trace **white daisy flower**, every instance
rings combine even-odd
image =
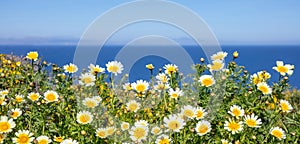
[[[202,86],[209,87],[215,84],[215,82],[214,78],[210,75],[204,75],[200,77],[199,82],[200,82]]]
[[[63,67],[66,73],[76,73],[78,71],[78,67],[74,64],[70,63],[71,64],[64,65],[64,67]]]
[[[168,144],[172,143],[172,141],[169,137],[169,136],[163,134],[163,135],[158,136],[155,142],[155,144]]]
[[[243,122],[239,121],[241,122],[237,122],[233,120],[229,119],[229,121],[225,121],[224,128],[225,129],[232,132],[232,134],[238,133],[239,132],[243,130]]]
[[[174,91],[171,87],[168,92],[170,97],[170,98],[179,99],[177,98],[183,95],[182,89],[181,91],[179,88],[176,88]]]
[[[148,133],[148,128],[143,126],[133,126],[130,131],[129,134],[130,134],[130,138],[135,142],[141,142],[142,140],[146,140]]]
[[[20,116],[22,115],[22,111],[18,108],[16,108],[9,111],[9,116],[14,119],[16,119]]]
[[[145,81],[141,80],[137,80],[137,81],[131,84],[132,88],[139,93],[143,93],[147,91],[149,88],[149,83]]]
[[[197,134],[200,136],[202,136],[206,134],[211,131],[211,126],[210,122],[206,121],[207,120],[203,120],[199,122],[198,122],[195,129],[196,129]]]
[[[284,112],[288,113],[292,111],[293,109],[293,108],[289,102],[285,100],[280,100],[280,109]]]
[[[281,128],[279,127],[272,127],[270,130],[270,134],[279,139],[280,140],[287,138],[286,137],[285,131]]]
[[[84,103],[82,104],[89,108],[94,108],[98,106],[99,102],[94,98],[85,98],[82,103]]]
[[[250,117],[250,115],[246,115],[244,119],[246,125],[248,125],[250,127],[257,127],[255,128],[261,127],[260,124],[262,124],[261,119],[258,119],[258,116],[256,116],[252,113]]]
[[[257,85],[257,89],[261,91],[264,95],[271,94],[272,93],[272,89],[268,86],[268,84],[264,82],[259,83]]]
[[[78,113],[77,114],[76,119],[77,117],[77,122],[81,124],[88,124],[92,122],[93,118],[93,116],[90,112],[86,111],[82,111]]]
[[[111,61],[106,64],[107,70],[107,71],[116,75],[119,74],[121,74],[123,70],[124,69],[122,64],[120,62],[116,61]]]
[[[181,114],[186,117],[192,119],[196,116],[195,113],[196,115],[195,111],[196,113],[196,109],[193,107],[189,105],[185,106],[181,109]]]
[[[284,76],[287,75],[285,74],[292,75],[294,70],[294,65],[286,64],[284,65],[283,61],[276,61],[277,66],[275,67],[273,67],[273,69],[280,73],[283,77]]]
[[[213,60],[224,60],[225,58],[228,54],[227,52],[219,51],[221,52],[217,52],[217,53],[212,55],[211,58]]]
[[[240,106],[234,105],[230,107],[230,111],[227,112],[233,116],[239,117],[240,115],[240,117],[244,116],[244,111]]]
[[[80,85],[89,86],[94,86],[95,84],[96,77],[93,75],[89,73],[83,73],[85,74],[80,74],[82,75],[78,78],[80,79],[79,83]]]
[[[126,105],[127,107],[126,106],[127,110],[134,112],[137,112],[139,110],[140,106],[140,104],[134,100],[129,101]]]
[[[198,107],[195,112],[195,118],[199,120],[199,119],[203,119],[207,114],[208,113],[204,111],[206,110],[201,107]]]
[[[170,130],[174,131],[175,132],[180,132],[180,131],[185,125],[186,124],[182,118],[177,115],[176,115],[172,114],[174,115],[169,115],[169,116],[167,119],[166,116],[163,120],[164,124],[164,126]]]
[[[169,75],[170,75],[178,71],[178,66],[177,66],[174,64],[166,64],[163,68],[165,69],[165,73]]]
[[[12,138],[13,142],[13,143],[24,144],[29,144],[34,140],[33,133],[31,133],[27,130],[20,130],[14,134],[17,136],[14,138]]]

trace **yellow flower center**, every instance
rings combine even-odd
[[[202,118],[204,113],[202,112],[204,111],[198,110],[196,113],[196,118]]]
[[[263,85],[259,87],[259,90],[263,92],[265,94],[269,92],[269,91],[268,87],[267,87]]]
[[[198,127],[198,132],[201,134],[203,134],[207,132],[209,128],[208,127],[207,125],[203,125],[203,124]]]
[[[97,132],[97,135],[102,138],[105,138],[106,136],[106,135],[105,131],[101,131]]]
[[[125,130],[129,128],[129,125],[127,124],[123,124],[122,126],[122,130],[123,129]]]
[[[171,96],[173,98],[178,98],[178,94],[176,93],[172,93]]]
[[[287,111],[289,110],[289,105],[286,103],[281,103],[281,107],[282,111],[286,112]]]
[[[133,132],[133,136],[137,139],[140,139],[144,137],[146,134],[146,132],[144,128],[141,128],[140,127],[136,128]]]
[[[83,123],[87,123],[90,119],[90,116],[85,114],[82,114],[81,116],[80,114],[79,121]]]
[[[284,73],[288,72],[288,68],[284,66],[277,66],[278,73],[279,72],[283,72]]]
[[[167,68],[168,74],[170,74],[176,72],[176,68],[173,66],[171,66]]]
[[[183,115],[190,118],[194,116],[194,112],[193,111],[188,109],[189,110],[185,110],[183,114],[185,114]]]
[[[241,114],[241,112],[238,108],[234,108],[232,111],[233,115],[238,116],[242,115]]]
[[[114,132],[114,128],[109,128],[107,131],[108,136],[109,135],[112,135]]]
[[[32,94],[28,97],[33,101],[35,101],[40,97],[36,94]]]
[[[71,65],[67,67],[66,70],[71,73],[75,72],[76,70],[75,66]]]
[[[10,129],[11,126],[10,125],[8,122],[0,122],[0,132],[5,132]]]
[[[139,84],[136,86],[136,90],[139,92],[144,92],[146,90],[146,86],[143,84]]]
[[[129,106],[129,110],[131,111],[135,111],[138,107],[139,106],[135,103],[131,103]]]
[[[12,118],[15,118],[19,116],[19,112],[15,111],[16,112],[12,112],[11,115]]]
[[[248,119],[247,118],[246,123],[249,127],[253,127],[257,126],[256,120],[252,119]]]
[[[63,140],[63,138],[61,137],[56,137],[55,140],[57,142],[62,142]]]
[[[206,78],[202,80],[202,84],[207,87],[212,85],[213,84],[213,80],[210,78]]]
[[[159,128],[155,128],[154,130],[153,128],[153,133],[156,134],[157,134],[161,131],[160,130]]]
[[[170,144],[170,140],[165,138],[164,138],[160,140],[159,143],[160,144]]]
[[[168,128],[172,130],[178,130],[176,129],[180,128],[180,122],[175,120],[168,123]]]
[[[22,143],[29,143],[30,139],[28,135],[26,134],[20,134],[18,138],[17,142]]]
[[[84,83],[87,84],[91,83],[92,82],[92,78],[90,77],[84,77],[83,80]]]
[[[28,52],[27,58],[31,59],[32,60],[36,60],[38,56],[38,53],[36,52],[30,52],[29,54]]]
[[[228,128],[232,131],[236,131],[241,127],[240,124],[239,124],[235,122],[231,122],[228,124]]]
[[[222,66],[223,68],[223,63],[215,62],[215,64],[214,62],[212,66],[211,64],[211,70],[221,70]]]
[[[86,101],[85,104],[88,108],[92,108],[96,106],[96,102],[89,100],[90,101]]]
[[[38,144],[48,144],[49,143],[48,140],[44,139],[42,139],[38,141]]]
[[[24,100],[23,99],[22,97],[16,97],[16,102],[20,103]]]
[[[115,73],[117,73],[119,69],[119,67],[117,66],[109,66],[108,69],[108,71]]]
[[[282,138],[283,137],[283,133],[279,130],[274,130],[272,131],[272,135],[273,135],[278,138]]]
[[[51,93],[50,93],[46,95],[46,99],[50,102],[51,102],[55,100],[56,100],[56,98],[55,94]]]

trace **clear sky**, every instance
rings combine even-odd
[[[204,19],[215,34],[221,44],[300,44],[300,0],[294,0],[228,0],[224,1],[216,0],[174,0],[179,4],[191,9]],[[76,43],[90,23],[97,17],[105,12],[118,5],[130,1],[120,0],[109,0],[105,1],[97,0],[0,0],[0,44],[12,43],[40,44],[44,42],[53,43]],[[178,32],[174,35],[179,38],[185,37]],[[166,28],[163,32],[168,33],[172,28]],[[123,31],[130,34],[131,27]],[[136,27],[142,31],[144,26],[141,25]]]

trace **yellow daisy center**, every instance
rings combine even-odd
[[[84,77],[83,80],[84,83],[87,84],[92,82],[92,78],[90,77]]]
[[[157,134],[161,131],[160,130],[159,128],[155,128],[154,130],[153,128],[153,133],[156,134]]]
[[[144,137],[146,133],[146,132],[144,128],[137,128],[133,131],[133,135],[136,139],[140,139]]]
[[[223,63],[213,63],[213,65],[211,65],[211,69],[214,70],[219,70],[223,67]]]
[[[213,80],[210,78],[206,78],[202,80],[202,84],[205,86],[211,86],[213,84]]]
[[[55,100],[56,98],[55,94],[51,93],[50,93],[46,95],[46,99],[51,102]]]
[[[204,113],[203,112],[203,111],[198,110],[196,114],[197,119],[198,118],[202,118]]]
[[[176,72],[176,68],[173,66],[171,66],[167,68],[168,73],[170,73],[170,74],[174,72]]]
[[[48,140],[44,139],[42,139],[38,141],[38,144],[48,144],[49,143]]]
[[[131,111],[135,111],[138,107],[139,106],[135,103],[131,103],[129,106],[129,110]]]
[[[172,130],[178,130],[176,129],[180,128],[180,122],[175,120],[168,123],[168,128]]]
[[[69,72],[71,72],[71,73],[76,71],[76,70],[75,66],[71,65],[69,66],[65,69]]]
[[[24,100],[23,99],[22,97],[16,97],[16,102],[20,103]]]
[[[11,125],[7,122],[0,122],[0,132],[5,132],[10,129]]]
[[[259,87],[259,90],[263,92],[265,94],[269,92],[269,90],[267,86],[263,86],[263,85]]]
[[[109,128],[107,131],[108,136],[109,135],[112,135],[114,133],[114,129],[113,128]]]
[[[272,131],[272,135],[273,135],[278,138],[282,138],[283,137],[283,133],[279,130],[274,130]]]
[[[219,55],[214,55],[213,58],[214,60],[223,59],[225,56],[222,54],[217,54]]]
[[[31,100],[35,101],[40,97],[36,94],[31,94],[29,97]]]
[[[118,66],[109,66],[108,69],[108,71],[115,73],[118,72],[119,68]]]
[[[62,142],[63,140],[63,138],[61,137],[56,137],[55,140],[57,142]]]
[[[16,111],[11,113],[11,117],[15,118],[19,116],[19,112]]]
[[[257,126],[256,120],[252,119],[247,119],[245,123],[250,127],[254,127]]]
[[[242,115],[241,114],[241,112],[238,108],[234,108],[232,111],[233,115],[238,116]]]
[[[90,119],[90,116],[85,114],[82,114],[81,116],[80,114],[79,121],[83,123],[87,123]]]
[[[284,73],[288,72],[288,68],[284,66],[277,66],[278,73],[279,72],[283,72]]]
[[[235,122],[231,122],[228,124],[228,128],[232,131],[236,131],[241,127],[240,124],[239,124]]]
[[[144,92],[146,90],[146,86],[143,84],[139,84],[136,86],[136,90],[139,92]]]
[[[289,109],[289,105],[286,103],[281,103],[281,107],[282,111],[288,111]]]
[[[190,118],[194,116],[194,112],[193,111],[188,109],[189,110],[185,110],[183,114],[187,117],[188,117]]]
[[[176,93],[172,93],[171,96],[173,98],[178,98],[178,94]]]
[[[122,130],[123,128],[124,130],[129,128],[129,125],[127,124],[123,124],[122,126]]]
[[[209,128],[208,127],[207,125],[200,125],[198,128],[198,132],[201,134],[203,134],[207,132]]]
[[[105,131],[99,131],[98,133],[97,131],[97,135],[102,138],[106,137],[106,135]]]
[[[89,100],[91,101],[86,101],[85,104],[87,107],[92,108],[96,106],[96,102]]]
[[[162,139],[157,143],[162,144],[170,144],[170,140],[165,138]]]
[[[17,140],[17,142],[22,143],[29,143],[30,139],[28,135],[26,134],[20,134]]]

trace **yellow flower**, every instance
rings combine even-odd
[[[176,88],[176,90],[173,90],[171,87],[168,92],[170,97],[170,98],[177,99],[179,99],[177,98],[183,95],[182,89],[181,91],[179,88]]]
[[[159,73],[156,77],[156,79],[163,83],[167,83],[169,79],[166,74],[162,73]]]
[[[124,131],[129,129],[130,128],[130,124],[126,122],[122,122],[121,126],[121,130]]]
[[[155,135],[158,135],[162,133],[161,127],[160,129],[158,126],[156,126],[152,128],[151,133]]]
[[[265,81],[271,78],[271,76],[268,72],[264,71],[261,71],[257,73],[258,77],[261,79],[265,80]]]
[[[218,53],[212,55],[211,58],[213,60],[224,60],[228,53],[221,51],[220,52],[216,52]]]
[[[142,140],[146,140],[148,133],[148,128],[143,126],[133,126],[130,131],[129,134],[130,134],[130,138],[135,142],[141,142]]]
[[[180,132],[180,130],[184,127],[185,123],[183,119],[178,116],[173,114],[174,115],[169,115],[168,119],[166,116],[163,120],[164,124],[164,126],[170,130],[172,130],[174,132]]]
[[[14,134],[17,136],[14,138],[13,137],[13,142],[19,144],[27,144],[31,143],[34,139],[33,134],[31,133],[27,130],[20,130]]]
[[[235,58],[238,58],[239,54],[236,50],[233,54],[234,59]]]
[[[281,128],[277,127],[272,127],[270,130],[270,134],[274,136],[280,140],[287,138],[286,137],[285,133]]]
[[[63,67],[65,71],[65,72],[70,73],[76,73],[78,71],[78,67],[74,64],[70,63],[71,64],[64,65],[64,67]]]
[[[1,90],[0,92],[0,96],[5,96],[10,92],[7,90]]]
[[[164,135],[159,136],[156,140],[156,144],[170,144],[172,142],[170,138],[169,137],[169,136],[162,134]]]
[[[127,108],[127,110],[134,112],[137,112],[140,107],[140,104],[135,101],[136,100],[132,100],[130,101],[126,104]]]
[[[30,93],[29,93],[27,97],[31,100],[33,101],[37,101],[40,97],[40,94],[38,93],[32,92]]]
[[[271,94],[272,93],[272,89],[266,84],[268,83],[262,82],[258,84],[257,85],[258,90],[260,90],[264,95]]]
[[[294,66],[294,65],[287,64],[283,65],[285,64],[281,61],[276,61],[277,66],[275,67],[273,67],[273,69],[280,73],[282,76],[285,76],[286,74],[291,75],[293,74]]]
[[[288,113],[292,111],[293,109],[293,108],[289,102],[285,100],[280,100],[280,109],[284,112]]]
[[[9,121],[7,116],[1,116],[0,123],[0,133],[8,133],[12,131],[12,130],[16,125],[14,121],[12,120],[14,119],[9,119]]]
[[[206,117],[207,113],[208,112],[204,112],[206,111],[201,107],[200,107],[196,109],[195,114],[196,119],[203,119],[205,115]]]
[[[38,58],[38,52],[34,51],[32,52],[27,53],[26,59],[27,58],[31,60],[36,61]]]
[[[122,73],[123,69],[124,69],[122,64],[120,62],[116,61],[111,61],[106,64],[107,70],[107,71],[112,73],[116,75]]]
[[[89,108],[93,108],[97,106],[98,106],[99,102],[93,98],[85,98],[83,101],[83,105],[84,105]]]
[[[211,126],[210,122],[206,121],[207,120],[203,120],[199,122],[198,122],[195,129],[196,129],[197,134],[200,136],[202,136],[206,134],[211,131]]]
[[[22,115],[22,111],[18,108],[16,108],[11,110],[10,110],[9,114],[11,118],[16,119],[20,116]]]
[[[215,60],[211,62],[213,63],[208,65],[208,66],[211,72],[212,71],[219,71],[223,69],[224,68],[224,64],[223,61],[219,60]]]
[[[107,127],[106,130],[107,136],[113,135],[116,129],[114,128],[116,127]]]
[[[260,124],[262,124],[261,119],[257,119],[259,118],[253,114],[250,116],[251,115],[246,115],[245,118],[245,124],[249,126],[250,127],[257,127],[255,128],[261,127]]]
[[[89,86],[94,86],[95,84],[96,77],[93,75],[89,73],[83,73],[85,74],[80,74],[82,75],[78,78],[80,79],[79,83],[80,85]]]
[[[6,105],[7,103],[5,101],[5,96],[0,96],[0,105]]]
[[[82,111],[78,113],[76,119],[77,117],[77,122],[81,124],[88,124],[92,122],[93,118],[92,114],[90,112],[86,111]]]
[[[184,106],[181,111],[181,114],[186,117],[191,118],[191,119],[195,117],[195,108],[189,105],[185,106]]]
[[[242,122],[237,122],[233,120],[229,119],[229,121],[225,121],[224,128],[225,129],[232,132],[232,134],[238,133],[238,132],[242,131],[243,127]]]
[[[38,136],[40,137],[36,138],[38,144],[48,144],[52,142],[52,141],[49,137],[45,136],[41,135],[43,136]]]
[[[15,100],[17,101],[15,102],[21,103],[25,101],[24,98],[24,96],[22,95],[16,95]]]
[[[209,87],[213,85],[214,83],[215,85],[215,81],[214,78],[210,75],[204,75],[200,77],[199,82],[200,82],[202,86]]]
[[[21,64],[21,62],[19,61],[15,63],[17,64],[15,65],[20,66]]]
[[[107,136],[107,134],[106,129],[102,128],[98,128],[96,131],[96,136],[102,138],[106,138]]]
[[[239,117],[240,116],[244,116],[244,111],[240,106],[234,105],[230,107],[230,111],[227,112],[233,116]]]
[[[44,99],[48,102],[46,103],[58,101],[58,98],[59,96],[57,92],[50,90],[46,91],[44,94]]]
[[[149,83],[145,81],[141,80],[139,80],[131,84],[132,88],[137,92],[139,93],[143,93],[147,91],[149,87]]]
[[[55,141],[60,143],[61,142],[64,140],[64,137],[55,137],[54,140]]]
[[[146,67],[147,69],[152,70],[154,69],[154,66],[151,64],[147,64]]]
[[[178,71],[178,66],[177,66],[174,64],[166,64],[163,68],[165,69],[165,73],[169,75],[170,75]]]
[[[104,73],[105,71],[106,70],[98,65],[95,66],[94,64],[90,64],[89,68],[90,70],[90,72],[91,74]]]

